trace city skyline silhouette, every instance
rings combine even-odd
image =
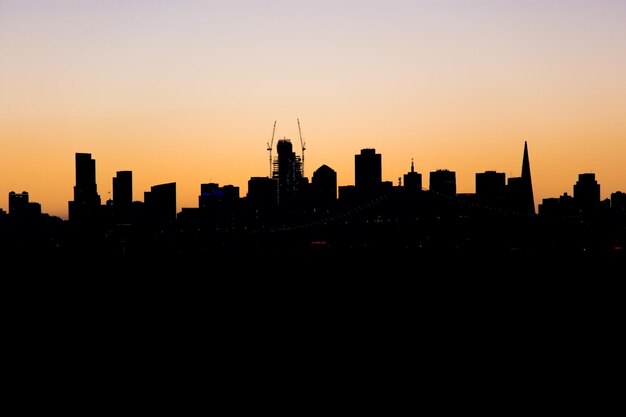
[[[49,252],[72,258],[94,248],[113,257],[157,254],[316,253],[439,253],[580,253],[617,254],[623,246],[623,193],[626,188],[626,24],[626,2],[598,2],[490,0],[477,4],[460,0],[443,1],[320,0],[248,2],[243,0],[187,1],[80,2],[60,0],[53,2],[1,1],[0,9],[0,230],[6,251]]]
[[[289,138],[300,155],[300,131],[307,148],[304,174],[311,179],[314,169],[324,164],[335,170],[339,187],[354,184],[352,155],[369,146],[384,155],[383,180],[397,183],[413,162],[428,187],[429,173],[444,168],[455,172],[458,193],[475,192],[475,173],[487,170],[519,176],[519,144],[526,140],[531,144],[535,203],[569,192],[579,173],[595,173],[604,200],[614,191],[625,189],[626,41],[626,3],[609,1],[594,2],[489,0],[477,6],[461,0],[435,1],[320,0],[248,2],[239,0],[183,1],[83,2],[59,0],[54,2],[2,1],[0,22],[0,208],[8,210],[7,193],[27,191],[48,213],[66,218],[74,180],[73,159],[76,152],[90,153],[98,160],[97,181],[102,202],[112,198],[111,178],[120,170],[133,171],[133,189],[141,194],[154,185],[177,181],[177,210],[196,205],[198,183],[235,184],[245,196],[248,178],[268,175],[267,146],[276,120],[275,140]]]
[[[287,172],[281,173],[278,172],[279,160],[275,151],[273,158],[270,150],[270,161],[271,177],[277,178],[292,175],[297,172],[300,178],[305,179],[309,182],[309,178],[304,175],[302,152],[298,156],[294,150],[294,146],[291,140],[285,137],[276,142],[275,150],[277,151],[279,146],[284,146],[288,147],[287,153],[292,154],[293,162],[297,166],[291,174]],[[530,182],[527,193],[528,205],[536,212],[541,202],[535,202],[533,190],[532,181],[530,177],[530,166],[527,141],[524,141],[524,153],[522,167],[520,177],[515,177],[509,173],[508,180],[518,181],[525,177],[529,177],[525,181]],[[85,162],[79,164],[78,159],[76,163],[76,170],[85,170],[84,164],[87,163],[91,164],[91,168],[92,172],[88,180],[97,185],[96,175],[97,177],[97,171],[95,167],[95,160],[90,153],[76,153],[77,158],[86,158]],[[133,198],[133,192],[137,192],[141,194],[142,190],[133,190],[132,183],[133,170],[116,170],[117,176],[119,173],[130,175],[130,179],[127,179],[130,183],[125,191],[126,195],[125,198],[131,202],[136,201],[142,201],[142,198]],[[106,200],[98,194],[91,197],[98,201],[98,205],[102,201],[114,201],[115,187],[115,181],[119,178],[112,178],[110,186],[100,186],[106,189]],[[433,173],[438,173],[435,171],[448,171],[448,169],[442,167],[430,173],[429,182],[429,187],[426,186],[426,174],[423,180],[420,173],[419,188],[426,191],[438,191],[439,189],[436,183],[434,190],[432,189]],[[414,158],[410,158],[410,171],[403,174],[396,179],[396,184],[392,181],[385,181],[393,185],[402,184],[402,180],[407,181],[407,175],[415,170],[415,165]],[[477,194],[479,186],[479,174],[485,175],[495,171],[488,169],[482,172],[477,172],[470,176],[476,175],[475,181],[473,187],[473,193],[466,191],[460,194]],[[374,175],[378,177],[378,182],[382,182],[383,176],[383,166],[382,159],[379,163],[380,167],[378,172]],[[60,215],[57,213],[51,214],[66,220],[70,217],[69,210],[65,213]],[[602,190],[608,199],[612,193],[618,192],[621,190]],[[456,189],[456,182],[458,177],[455,171],[451,171],[455,174],[453,179],[454,185],[454,190],[451,194],[457,194]],[[233,186],[248,193],[248,189],[239,184],[227,184]],[[573,184],[568,190],[564,190],[562,194],[573,194],[575,187]],[[497,174],[502,176],[502,181],[507,181],[507,173],[503,173]],[[43,209],[46,214],[45,203],[37,202]],[[357,174],[354,174],[355,184],[360,181]],[[177,204],[176,212],[180,212],[183,206]],[[544,198],[549,200],[553,199],[558,196],[545,196]],[[360,152],[374,150],[373,148],[363,148]],[[336,187],[342,187],[344,188],[350,184],[342,185],[336,184]],[[11,189],[10,194],[18,193],[17,190]],[[7,199],[7,211],[10,207],[10,201]],[[27,190],[22,190],[21,193],[25,193],[31,195]],[[262,176],[253,176],[249,178],[262,178]],[[515,187],[517,184],[509,184],[509,186]],[[359,156],[355,155],[355,163]],[[325,163],[321,165],[330,168]],[[177,183],[174,178],[171,182]],[[0,210],[4,209],[0,204]],[[336,170],[334,175],[338,176]],[[95,191],[91,190],[92,195]],[[591,173],[595,177],[595,173]],[[602,197],[599,194],[598,198]],[[246,184],[248,186],[249,180]],[[147,192],[150,190],[144,190]]]
[[[291,366],[291,353],[316,352],[306,359],[334,375],[351,365],[370,372],[369,362],[411,371],[420,351],[438,370],[435,381],[452,376],[509,375],[513,378],[561,375],[586,387],[606,367],[618,334],[611,318],[620,316],[626,243],[626,0],[0,0],[0,255],[6,304],[9,377],[16,376],[11,392],[31,394],[30,386],[55,378],[68,391],[64,376],[100,376],[100,364],[118,376],[160,373],[176,360],[176,371],[224,363],[240,381],[239,366],[275,364],[258,356],[273,349]],[[562,379],[550,377],[550,395]]]
[[[382,254],[394,248],[398,251],[471,252],[505,252],[540,253],[588,251],[595,254],[623,254],[626,235],[626,193],[619,191],[613,192],[610,199],[601,199],[601,186],[593,173],[580,173],[572,193],[543,199],[536,214],[534,201],[532,166],[528,143],[524,142],[519,176],[506,178],[506,174],[491,170],[476,173],[476,193],[457,193],[455,171],[440,169],[429,173],[429,189],[423,186],[422,175],[411,162],[410,170],[395,183],[382,180],[383,155],[372,148],[364,148],[354,155],[354,185],[337,186],[337,171],[325,164],[314,170],[311,180],[303,174],[303,155],[297,155],[290,140],[282,139],[277,142],[269,176],[250,176],[247,194],[241,195],[237,184],[200,183],[196,206],[177,209],[177,185],[175,181],[153,185],[145,191],[143,200],[133,199],[133,171],[118,171],[112,179],[113,197],[103,202],[98,190],[96,159],[90,153],[76,153],[74,196],[68,203],[69,221],[46,215],[39,203],[31,201],[28,191],[9,193],[9,212],[0,211],[0,226],[9,233],[2,237],[7,250],[36,250],[76,254],[88,247],[115,257],[133,257],[157,253],[183,254],[220,253],[224,255],[264,253],[320,254],[353,252]]]

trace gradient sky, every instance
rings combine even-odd
[[[373,147],[383,154],[383,179],[395,181],[410,168],[411,157],[428,186],[428,172],[442,167],[456,171],[458,192],[474,192],[474,173],[493,169],[511,176],[520,176],[524,140],[528,141],[536,201],[570,192],[579,172],[595,172],[604,199],[616,190],[626,191],[626,1],[586,0],[489,1],[319,0],[212,1],[170,0],[0,0],[0,207],[8,209],[8,191],[28,191],[44,211],[67,219],[67,202],[73,196],[75,152],[90,152],[97,161],[98,192],[107,200],[116,170],[133,170],[135,201],[153,184],[177,181],[179,207],[196,207],[201,182],[239,185],[244,196],[250,176],[267,176],[269,168],[266,144],[277,119],[276,137],[298,139],[296,118],[300,118],[307,147],[305,175],[325,163],[337,171],[340,186],[354,183],[354,154],[364,147]]]

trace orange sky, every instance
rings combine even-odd
[[[616,190],[626,191],[626,17],[626,2],[614,1],[308,1],[113,1],[97,2],[0,1],[0,207],[7,209],[8,192],[27,190],[44,211],[65,218],[74,183],[74,152],[90,152],[97,161],[98,191],[107,200],[115,170],[133,170],[135,200],[140,200],[152,184],[177,181],[179,207],[196,207],[200,183],[236,184],[245,196],[248,178],[268,174],[266,143],[277,119],[276,137],[298,139],[296,118],[300,118],[307,147],[305,175],[325,163],[337,171],[340,185],[354,183],[354,154],[364,147],[375,147],[383,156],[383,179],[395,181],[409,169],[411,157],[426,180],[430,171],[443,167],[457,172],[457,191],[474,192],[474,173],[495,170],[519,177],[524,140],[528,141],[536,202],[571,191],[579,173],[595,171],[604,199]]]

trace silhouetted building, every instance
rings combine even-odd
[[[381,154],[377,154],[374,148],[367,148],[361,150],[360,154],[355,155],[355,185],[358,191],[364,191],[368,192],[373,191],[378,191],[380,185],[382,181],[382,158]]]
[[[578,208],[585,210],[593,209],[598,207],[600,203],[600,186],[596,180],[594,173],[579,174],[577,183],[574,186],[574,200]]]
[[[76,184],[74,187],[74,200],[69,202],[69,221],[82,221],[95,218],[100,210],[101,200],[97,192],[95,159],[92,158],[90,153],[75,153],[76,173]]]
[[[9,194],[9,214],[13,217],[31,217],[41,215],[41,205],[38,203],[29,201],[29,193],[25,191],[18,193],[11,191]]]
[[[430,177],[429,188],[431,192],[433,192],[448,195],[456,195],[456,175],[454,171],[444,170],[438,170],[430,173]]]
[[[278,203],[281,204],[287,203],[293,200],[303,183],[303,176],[301,158],[295,155],[290,139],[280,139],[277,144],[277,148],[278,156],[274,163],[273,178],[278,181]]]
[[[626,193],[622,192],[616,192],[611,194],[611,208],[619,211],[626,212]]]
[[[239,199],[239,187],[228,185],[221,187],[216,183],[209,183],[205,184],[201,184],[201,192],[199,198],[199,208],[208,208],[216,204],[235,204]]]
[[[521,177],[515,178],[509,178],[507,190],[507,198],[510,208],[516,211],[535,214],[534,199],[530,166],[527,143],[525,141]]]
[[[266,208],[275,207],[278,203],[278,182],[276,179],[265,177],[252,177],[248,182],[248,187],[247,200],[253,207]]]
[[[422,174],[415,172],[414,167],[414,163],[412,159],[411,164],[411,171],[403,176],[404,186],[405,189],[411,191],[422,191]]]
[[[133,195],[132,187],[132,171],[118,171],[113,179],[113,212],[115,217],[118,222],[123,221],[129,221],[131,215]]]
[[[476,173],[476,195],[480,202],[492,206],[499,206],[503,204],[506,197],[506,182],[505,173],[499,173],[495,171],[487,171],[483,173]]]
[[[176,182],[169,183],[152,186],[150,191],[144,193],[144,200],[146,209],[151,220],[159,223],[163,223],[175,220],[176,218]]]
[[[326,206],[334,203],[337,199],[337,175],[335,171],[326,165],[322,165],[313,173],[312,180],[312,196],[314,204]]]
[[[29,200],[29,196],[28,192],[24,191],[21,193],[17,193],[12,190],[9,194],[9,214],[14,216],[19,215],[26,214],[28,211]]]
[[[132,203],[133,194],[132,187],[132,171],[118,171],[113,179],[113,200],[114,206],[119,207],[130,207]]]
[[[573,197],[565,193],[561,197],[557,198],[547,198],[543,199],[541,204],[539,204],[539,215],[546,216],[558,217],[569,216],[574,216],[576,213],[576,206]]]
[[[222,200],[223,196],[223,190],[221,190],[218,183],[208,183],[204,184],[201,184],[201,191],[198,200],[200,208],[206,208],[211,205]]]
[[[224,201],[227,202],[235,202],[239,200],[240,198],[240,190],[238,186],[230,185],[223,185],[222,189],[224,193]]]
[[[525,200],[524,204],[528,211],[534,214],[535,213],[534,196],[532,184],[531,172],[528,151],[527,142],[525,141],[523,158],[522,171],[521,176],[523,185],[524,199]]]

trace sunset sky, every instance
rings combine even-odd
[[[614,191],[626,191],[626,1],[590,0],[428,0],[0,0],[0,208],[8,209],[8,191],[27,191],[45,212],[67,218],[67,201],[73,198],[75,152],[90,152],[97,162],[98,193],[107,200],[117,170],[133,170],[135,201],[152,185],[175,181],[178,186],[178,207],[196,207],[201,183],[238,184],[244,197],[249,177],[269,175],[267,144],[277,119],[276,138],[291,138],[299,151],[297,117],[307,144],[305,176],[324,163],[337,170],[339,185],[354,184],[354,155],[367,146],[375,148],[383,155],[383,179],[393,181],[409,170],[412,157],[428,188],[428,173],[441,167],[456,171],[458,192],[475,192],[474,173],[489,170],[505,172],[507,176],[520,176],[524,141],[528,141],[536,202],[571,191],[579,173],[595,172],[605,199]]]

